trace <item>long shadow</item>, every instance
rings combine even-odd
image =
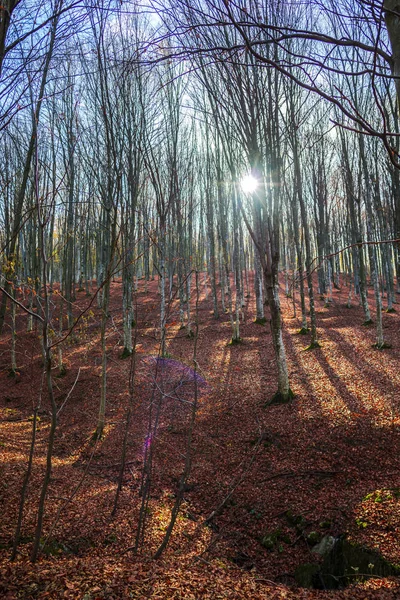
[[[309,375],[302,365],[299,359],[299,351],[296,347],[291,333],[289,333],[284,326],[284,339],[289,370],[290,379],[295,395],[297,392],[297,385],[303,389],[307,397],[313,400],[313,412],[316,413],[317,417],[325,420],[327,418],[322,411],[321,405],[318,401],[317,394],[312,385],[309,378]],[[296,405],[296,400],[293,404]]]
[[[355,394],[350,391],[347,385],[343,382],[329,363],[321,350],[314,354],[315,359],[321,366],[332,385],[337,391],[342,400],[347,406],[352,413],[362,414],[365,410],[365,405],[359,400]]]
[[[317,321],[324,322],[324,328],[322,340],[322,345],[324,336],[329,338],[338,345],[338,349],[346,356],[350,357],[357,353],[357,360],[352,363],[353,368],[357,369],[368,383],[374,386],[378,391],[386,397],[389,393],[394,397],[399,397],[400,387],[394,383],[385,372],[385,367],[383,362],[381,370],[375,367],[372,360],[366,360],[362,358],[361,354],[356,347],[351,345],[339,331],[341,329],[349,329],[349,314],[354,315],[355,319],[354,327],[357,327],[358,334],[362,333],[363,339],[371,342],[371,346],[375,339],[375,327],[364,329],[361,324],[363,317],[362,308],[358,305],[353,305],[351,309],[347,309],[343,303],[336,301],[327,309],[317,315]],[[396,335],[396,326],[398,323],[398,315],[395,314],[391,315],[384,315],[384,327],[385,335],[391,343],[397,341]],[[394,346],[391,350],[387,350],[382,356],[393,355],[397,356],[398,350]],[[328,365],[331,370],[331,376],[336,379],[333,368]],[[343,292],[339,295],[341,300],[346,296]],[[359,363],[361,360],[365,366],[365,370]]]
[[[352,345],[337,331],[331,331],[329,334],[333,342],[337,344],[339,350],[346,356],[350,357],[357,353],[357,361],[352,362],[352,367],[358,371],[359,371],[363,379],[368,381],[373,386],[384,396],[391,394],[395,398],[400,396],[400,387],[393,382],[385,372],[385,363],[382,364],[382,370],[378,370],[372,363],[361,356],[356,347]],[[374,350],[377,354],[375,355],[385,357],[385,353],[379,354],[380,350]],[[393,352],[390,350],[382,351],[387,353]]]

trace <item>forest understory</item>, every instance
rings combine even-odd
[[[180,326],[178,301],[170,302],[167,323],[167,359],[158,359],[159,298],[156,281],[138,283],[136,314],[136,374],[123,484],[116,512],[112,514],[119,474],[129,392],[130,358],[122,359],[121,281],[111,283],[110,317],[107,332],[108,369],[106,425],[102,439],[93,440],[100,395],[101,355],[99,342],[101,313],[95,302],[63,346],[66,374],[59,378],[54,368],[55,399],[60,411],[53,457],[52,477],[47,496],[42,541],[46,543],[35,565],[29,561],[44,470],[50,420],[38,331],[26,332],[26,315],[17,314],[17,373],[10,378],[10,335],[6,327],[0,341],[0,502],[3,510],[0,522],[0,598],[78,598],[82,600],[144,598],[243,598],[250,599],[311,598],[400,598],[400,581],[395,577],[375,575],[372,561],[366,574],[356,565],[342,590],[309,589],[299,586],[299,566],[323,562],[314,548],[321,539],[345,537],[347,541],[376,552],[391,565],[400,565],[400,313],[383,314],[384,339],[392,347],[377,351],[375,326],[363,327],[363,312],[356,298],[347,309],[348,287],[335,288],[330,306],[318,296],[316,303],[320,347],[308,351],[309,336],[297,334],[302,324],[299,306],[294,318],[292,301],[281,286],[283,328],[293,400],[280,406],[267,404],[276,390],[276,368],[267,308],[265,325],[256,324],[253,292],[242,311],[241,344],[229,345],[231,326],[228,314],[214,320],[211,294],[206,295],[202,276],[198,310],[197,373],[193,369],[193,341]],[[165,534],[184,466],[190,409],[195,387],[199,399],[191,449],[191,470],[170,542],[160,559],[153,558]],[[10,561],[23,479],[27,468],[32,430],[33,409],[41,393],[36,444],[17,557]],[[150,446],[153,454],[150,496],[140,515],[144,457]],[[74,309],[77,316],[93,299],[79,291]],[[157,403],[159,417],[154,436],[148,432]],[[141,540],[136,539],[139,519],[145,520]],[[196,301],[192,293],[192,315]]]

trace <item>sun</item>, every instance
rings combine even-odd
[[[244,193],[249,194],[253,193],[257,188],[259,184],[258,180],[250,174],[245,176],[241,179],[241,180],[240,184],[241,188]]]

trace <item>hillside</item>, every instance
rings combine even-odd
[[[0,341],[0,500],[2,508],[0,527],[0,594],[2,598],[79,598],[83,599],[154,598],[399,598],[400,583],[395,577],[374,577],[374,563],[366,576],[355,566],[353,583],[341,590],[300,589],[294,575],[299,565],[322,562],[312,550],[321,538],[342,536],[378,553],[391,564],[400,564],[400,345],[400,317],[396,313],[384,315],[384,332],[391,349],[375,350],[375,328],[362,326],[362,309],[356,304],[346,309],[347,287],[334,291],[332,305],[317,300],[318,333],[322,348],[306,351],[308,336],[297,335],[301,320],[294,318],[291,298],[282,300],[285,342],[294,399],[287,405],[267,405],[276,389],[276,372],[269,324],[256,325],[253,294],[244,308],[240,344],[230,345],[229,315],[213,320],[211,298],[201,285],[198,310],[197,373],[193,361],[194,340],[179,328],[178,302],[170,301],[168,316],[168,358],[158,359],[158,282],[152,281],[146,294],[142,280],[136,297],[136,366],[132,397],[129,393],[131,358],[121,360],[121,282],[112,282],[110,314],[107,331],[108,370],[106,427],[102,440],[93,441],[100,394],[100,311],[94,303],[64,345],[65,376],[59,378],[54,368],[55,397],[60,411],[53,458],[53,472],[46,503],[44,525],[45,547],[36,565],[29,562],[43,473],[50,420],[48,401],[43,383],[38,331],[26,333],[26,316],[17,314],[17,376],[9,377],[10,340],[7,328]],[[184,489],[184,496],[169,545],[159,560],[153,557],[166,531],[184,465],[190,416],[195,395],[198,403],[191,447],[192,468]],[[17,560],[9,561],[30,445],[34,407],[41,393],[32,475],[28,487]],[[128,404],[131,410],[123,484],[116,512],[111,516],[118,480]],[[76,316],[93,300],[79,291],[74,308]],[[143,482],[149,486],[149,496],[141,512]],[[136,540],[139,518],[145,520],[140,539]],[[152,477],[146,479],[143,470],[144,459]],[[191,299],[193,320],[196,300],[194,290]]]

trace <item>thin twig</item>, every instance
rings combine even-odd
[[[77,375],[75,381],[73,385],[69,391],[64,401],[61,406],[57,412],[57,418],[68,400],[72,393],[78,381],[81,369],[81,367],[79,367]]]

